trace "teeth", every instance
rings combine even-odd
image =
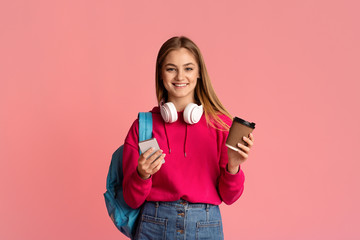
[[[175,84],[175,86],[182,87],[182,86],[186,86],[188,84]]]

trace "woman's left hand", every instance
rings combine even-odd
[[[228,162],[227,169],[230,173],[235,174],[239,171],[239,165],[246,161],[251,148],[253,145],[254,141],[254,137],[252,133],[249,133],[249,138],[244,136],[243,139],[248,145],[249,146],[246,146],[240,143],[237,144],[240,149],[243,149],[241,150],[235,151],[229,148],[228,149]]]

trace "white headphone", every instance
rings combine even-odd
[[[201,104],[200,106],[194,103],[189,103],[184,110],[183,115],[184,121],[189,124],[194,124],[200,121],[201,118],[203,113],[203,107]],[[160,103],[160,107],[161,115],[163,119],[166,123],[172,123],[176,121],[177,121],[178,117],[177,111],[174,104],[171,102],[164,103],[163,100]]]

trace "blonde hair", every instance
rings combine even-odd
[[[156,64],[156,96],[159,105],[162,99],[164,99],[166,103],[168,99],[168,93],[164,86],[163,82],[161,78],[161,71],[163,62],[168,54],[172,51],[177,49],[184,48],[190,51],[194,56],[197,61],[199,68],[200,74],[200,78],[198,78],[197,84],[195,88],[195,99],[197,103],[203,105],[206,120],[208,125],[209,125],[216,129],[224,131],[228,131],[230,126],[225,123],[217,114],[223,114],[227,116],[232,119],[231,114],[227,111],[218,98],[213,88],[206,68],[205,63],[200,50],[195,43],[188,38],[184,36],[177,37],[173,37],[167,40],[161,47],[158,53]],[[219,124],[222,128],[218,128]]]

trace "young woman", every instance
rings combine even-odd
[[[243,138],[248,145],[237,144],[243,151],[235,151],[226,147],[225,143],[232,121],[232,117],[223,106],[217,97],[212,87],[203,58],[198,47],[189,39],[185,37],[173,37],[165,42],[160,49],[157,57],[156,68],[156,94],[159,105],[151,110],[153,118],[153,137],[156,138],[161,149],[147,159],[152,152],[152,148],[139,156],[138,141],[138,120],[134,121],[125,140],[123,158],[124,179],[123,184],[124,198],[127,204],[133,208],[142,207],[136,234],[136,239],[223,239],[222,221],[218,205],[222,202],[232,204],[241,196],[244,186],[244,174],[240,167],[242,163],[247,160],[250,149],[253,145],[254,139],[252,134]]]

